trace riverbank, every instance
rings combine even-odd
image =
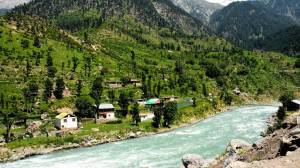
[[[288,117],[284,121],[280,123],[273,119],[271,119],[272,123],[269,123],[269,131],[266,132],[265,137],[251,145],[246,143],[241,140],[235,140],[231,141],[227,148],[227,153],[218,159],[214,162],[210,164],[209,168],[255,168],[259,167],[266,168],[298,168],[300,164],[300,160],[299,156],[300,152],[300,126],[297,121],[297,117],[300,117],[300,111],[295,112],[290,112]],[[238,149],[234,147],[239,146]]]
[[[18,160],[37,155],[47,154],[52,152],[64,150],[77,148],[84,147],[89,147],[98,145],[130,139],[143,137],[158,134],[165,133],[171,131],[175,129],[181,128],[195,124],[201,121],[210,117],[214,116],[220,112],[225,112],[242,106],[240,105],[238,106],[223,107],[221,110],[208,112],[206,116],[202,118],[192,118],[187,122],[174,125],[170,128],[164,128],[158,129],[154,131],[149,132],[137,131],[132,131],[121,134],[113,134],[101,136],[86,136],[78,142],[74,143],[73,139],[76,134],[67,136],[65,141],[62,143],[54,143],[56,144],[51,143],[43,145],[38,145],[23,147],[13,148],[13,149],[6,147],[0,147],[0,162],[9,162]],[[100,134],[96,130],[95,134]]]

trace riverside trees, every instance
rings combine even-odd
[[[177,102],[173,101],[169,101],[171,102],[162,102],[154,108],[154,116],[153,120],[152,125],[154,128],[159,128],[161,124],[163,118],[163,126],[165,127],[169,127],[175,121],[177,114],[178,116],[178,111]]]

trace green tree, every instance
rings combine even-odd
[[[78,80],[77,84],[75,85],[77,85],[76,94],[77,97],[81,96],[82,82],[81,80]]]
[[[177,103],[174,101],[170,101],[172,102],[168,102],[165,104],[163,116],[164,120],[164,126],[169,127],[171,123],[172,124],[173,123],[176,117],[178,109],[177,111]]]
[[[89,96],[81,96],[76,99],[75,106],[77,108],[78,112],[77,111],[77,116],[81,118],[84,117],[93,117],[94,113],[93,107],[94,103],[93,99]]]
[[[295,67],[298,68],[300,68],[300,58],[298,58],[295,63]]]
[[[72,72],[75,72],[79,64],[79,59],[75,56],[72,58],[73,66]]]
[[[138,125],[141,121],[140,115],[139,104],[136,102],[133,107],[131,111],[132,118],[133,124],[135,124],[137,127]]]
[[[114,102],[116,97],[115,96],[115,91],[113,90],[109,90],[108,92],[108,96],[110,100],[111,104],[112,103]]]
[[[53,85],[52,81],[48,78],[47,78],[44,83],[44,89],[45,87],[43,97],[46,102],[48,102],[48,99],[51,98],[53,90]]]
[[[29,48],[29,41],[26,39],[22,39],[21,42],[21,46],[24,50],[25,49]]]
[[[153,108],[154,114],[153,123],[152,121],[152,126],[155,128],[159,128],[161,124],[161,121],[163,113],[163,106],[162,104],[158,106]]]
[[[56,82],[56,86],[54,91],[54,95],[56,98],[57,99],[62,99],[63,97],[63,92],[65,88],[65,84],[63,79],[64,78],[60,77],[58,78],[57,78]]]
[[[41,43],[39,38],[37,37],[39,36],[35,36],[34,39],[33,47],[34,45],[36,48],[40,48],[41,47]]]
[[[47,68],[48,72],[48,77],[53,78],[54,78],[56,73],[57,73],[57,69],[53,66],[51,66]]]
[[[25,75],[27,80],[31,72],[31,67],[29,59],[27,59],[26,64],[26,71],[25,72],[26,74]]]
[[[119,96],[118,104],[120,107],[122,112],[122,116],[125,117],[126,117],[127,113],[128,115],[129,100],[127,94],[126,95],[125,91],[121,91],[120,95]]]
[[[196,108],[197,106],[197,102],[195,97],[192,98],[193,103],[193,107]]]
[[[97,77],[93,82],[90,95],[95,101],[96,105],[96,108],[94,110],[94,121],[96,124],[97,120],[97,112],[98,108],[100,105],[101,98],[103,90],[103,83],[102,85],[103,80],[102,77]]]
[[[10,101],[7,101],[3,100],[4,103],[5,104],[1,106],[0,111],[0,116],[2,119],[2,123],[5,127],[5,131],[4,135],[6,143],[10,142],[11,140],[11,130],[14,123],[20,119],[21,115],[20,109],[18,107],[18,103],[20,102],[17,102],[16,98],[12,97]]]

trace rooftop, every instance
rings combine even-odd
[[[72,115],[70,116],[75,117],[75,115],[68,113],[61,113],[54,118],[58,119],[62,119],[68,116],[68,115]]]
[[[114,106],[112,104],[108,103],[102,103],[104,104],[100,104],[99,109],[114,109]]]
[[[300,105],[300,100],[292,100],[292,102],[297,104]]]

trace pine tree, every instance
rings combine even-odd
[[[30,62],[27,58],[26,65],[26,80],[28,78],[31,72],[31,67]]]
[[[98,108],[100,105],[101,98],[103,90],[103,86],[102,83],[103,79],[101,77],[97,77],[99,78],[96,78],[93,82],[90,95],[94,100],[96,104],[96,108],[94,110],[94,121],[96,124],[97,120],[97,112]]]
[[[72,72],[75,72],[79,64],[79,59],[75,56],[72,58],[73,66]]]
[[[48,99],[51,98],[53,90],[53,83],[52,82],[48,77],[45,81],[44,85],[45,87],[43,96],[45,101],[48,102]]]
[[[152,125],[154,128],[159,128],[161,124],[161,122],[163,111],[163,105],[159,105],[161,106],[156,107],[152,110],[154,110],[154,116],[153,120]]]
[[[133,123],[137,126],[138,126],[138,123],[141,122],[140,113],[139,106],[140,105],[136,102],[133,107],[131,111],[132,119]]]
[[[63,97],[63,92],[65,88],[65,84],[63,78],[62,79],[61,77],[57,79],[56,82],[56,86],[54,92],[55,97],[58,99],[62,99]]]
[[[124,117],[126,117],[128,113],[129,101],[127,94],[123,91],[122,90],[119,96],[118,104],[121,108],[123,118]]]
[[[35,48],[40,48],[41,47],[41,43],[38,37],[36,36],[35,35],[34,40],[33,46],[37,47]]]
[[[177,114],[177,103],[175,102],[167,102],[164,108],[163,116],[164,120],[164,126],[169,127],[169,125],[173,123]]]
[[[77,97],[81,96],[82,82],[83,81],[79,80],[78,81],[76,85],[77,85],[77,90],[76,95]]]

